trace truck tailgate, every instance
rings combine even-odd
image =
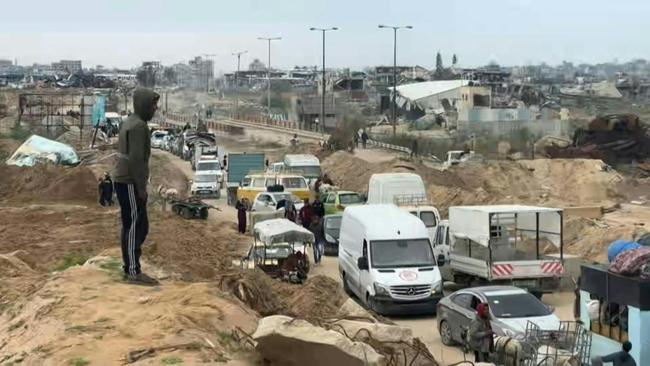
[[[493,262],[491,266],[491,278],[496,279],[534,278],[553,277],[563,276],[564,270],[561,260],[547,259],[549,260],[508,261]]]

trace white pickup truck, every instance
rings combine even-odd
[[[516,205],[495,205],[493,206],[462,206],[449,208],[449,226],[448,237],[451,243],[449,269],[443,272],[445,279],[468,285],[479,285],[483,283],[512,285],[526,289],[537,296],[559,290],[561,278],[564,274],[563,257],[563,209]],[[559,256],[549,256],[558,252]]]

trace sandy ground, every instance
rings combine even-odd
[[[419,337],[429,349],[439,363],[446,365],[456,362],[463,361],[463,355],[460,348],[453,347],[449,347],[442,345],[437,327],[437,322],[435,316],[427,316],[421,317],[389,317],[394,323],[411,328],[415,337]],[[566,292],[547,295],[543,296],[543,302],[556,308],[555,313],[562,320],[573,320],[573,303],[574,297],[573,293]],[[335,279],[340,282],[338,271],[338,258],[334,256],[324,256],[321,265],[313,267],[313,275],[323,275]],[[454,289],[447,287],[445,293],[450,294]],[[468,359],[472,360],[473,356],[467,355]]]

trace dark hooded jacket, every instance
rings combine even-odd
[[[147,124],[153,117],[152,109],[152,105],[158,102],[159,98],[159,94],[147,89],[139,89],[134,92],[133,100],[134,112],[126,119],[121,127],[119,134],[118,151],[119,155],[114,177],[114,181],[120,183],[133,183],[138,192],[146,192],[147,182],[149,178],[149,170],[148,163],[150,155],[150,131]]]

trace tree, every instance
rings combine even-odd
[[[455,54],[453,54],[452,59],[452,66],[455,66],[453,67],[457,66],[458,58],[457,60],[457,55]]]
[[[436,74],[440,75],[443,71],[444,68],[442,58],[440,51],[437,52],[436,61]]]

